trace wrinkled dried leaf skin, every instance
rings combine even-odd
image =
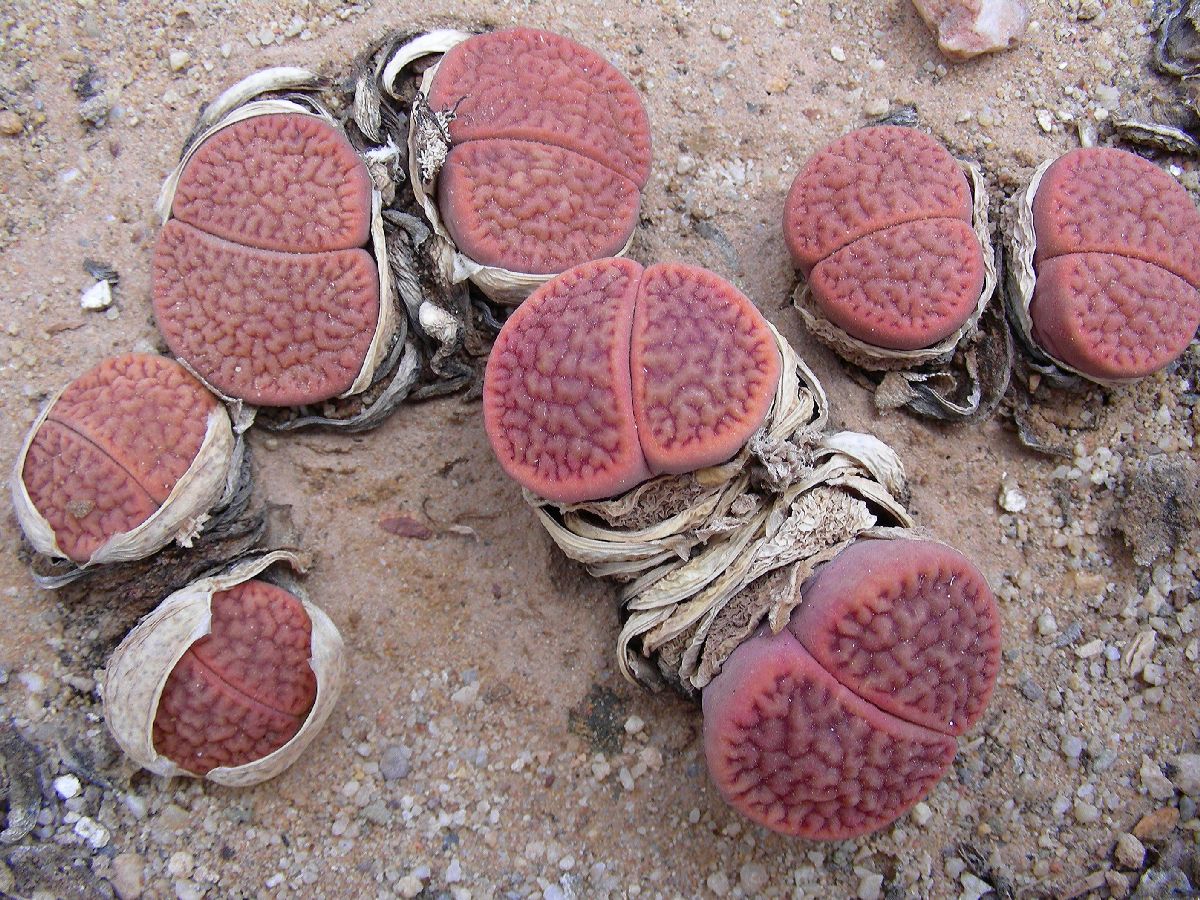
[[[201,776],[217,766],[231,767],[247,764],[280,748],[298,732],[316,697],[316,680],[309,663],[312,624],[297,599],[281,589],[260,581],[248,581],[212,597],[212,631],[189,648],[171,673],[163,688],[153,726],[154,749],[185,769]]]
[[[566,502],[585,496],[618,494],[648,477],[633,422],[627,347],[641,266],[628,260],[604,260],[574,268],[540,289],[513,314],[494,345],[487,366],[484,396],[485,427],[501,465],[513,478],[543,496]]]
[[[22,470],[22,481],[33,505],[52,528],[59,548],[74,562],[85,563],[109,538],[135,529],[156,512],[195,460],[208,426],[208,416],[218,401],[184,369],[166,358],[142,354],[127,354],[106,360],[70,384],[57,399],[31,443]]]
[[[984,282],[984,267],[978,241],[969,224],[958,219],[925,219],[881,229],[863,237],[824,258],[812,269],[809,283],[814,297],[825,317],[852,336],[875,345],[896,350],[915,350],[937,343],[955,332],[976,307]]]
[[[955,753],[954,738],[900,720],[864,702],[834,680],[786,630],[775,636],[752,639],[733,653],[721,674],[703,692],[705,747],[710,771],[721,793],[732,806],[755,821],[782,833],[813,839],[846,839],[884,827],[928,793],[948,768]]]
[[[648,178],[651,154],[649,121],[636,90],[615,68],[595,52],[558,35],[523,27],[476,36],[454,47],[442,58],[428,98],[432,109],[454,109],[455,117],[449,126],[452,144],[489,138],[511,138],[562,147],[591,158],[634,182],[640,189]]]
[[[791,186],[785,207],[784,235],[795,263],[806,275],[821,259],[861,237],[887,227],[926,218],[952,218],[971,222],[971,190],[960,168],[944,147],[920,131],[894,126],[878,126],[852,132],[820,151],[803,169]]]
[[[452,147],[438,180],[438,201],[447,228],[459,249],[480,264],[535,274],[558,273],[581,261],[619,254],[636,226],[641,197],[637,184],[579,153],[552,146],[524,141],[484,139]]]
[[[163,227],[154,259],[154,303],[156,320],[173,354],[185,359],[221,392],[260,405],[293,406],[330,398],[347,390],[357,376],[374,334],[379,310],[379,285],[375,262],[364,249],[353,249],[311,254],[284,254],[244,247],[206,234],[176,220]]]
[[[803,589],[804,602],[790,622],[789,630],[827,671],[866,700],[907,721],[951,735],[962,735],[980,718],[990,699],[1000,662],[1000,628],[998,611],[989,587],[974,564],[946,546],[930,542],[899,540],[855,544],[819,570]]]
[[[630,354],[634,411],[640,441],[651,471],[684,474],[731,458],[746,442],[766,417],[780,376],[780,359],[764,319],[749,300],[721,278],[700,268],[661,263],[646,270],[639,289]]]
[[[371,213],[371,181],[366,169],[346,138],[330,125],[309,115],[271,114],[247,118],[217,132],[201,145],[184,169],[175,192],[172,213],[177,218],[205,232],[249,247],[293,253],[329,251],[363,246],[368,242]]]

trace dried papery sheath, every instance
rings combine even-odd
[[[243,441],[234,435],[225,407],[181,366],[167,358],[144,354],[128,354],[106,360],[58,392],[44,407],[29,432],[14,468],[11,484],[17,518],[30,544],[49,564],[43,586],[63,585],[94,567],[143,560],[171,542],[190,547],[202,535],[213,514],[230,506],[236,496],[244,503]]]
[[[633,87],[603,57],[561,36],[524,27],[476,35],[458,31],[434,31],[399,46],[381,70],[382,87],[394,98],[408,97],[407,84],[418,62],[437,55],[439,61],[425,69],[412,99],[408,139],[410,183],[416,200],[433,228],[431,253],[447,283],[473,282],[494,302],[515,305],[556,274],[584,261],[626,254],[630,246],[650,165],[650,131],[645,111]]]
[[[810,332],[851,364],[874,375],[879,408],[906,406],[917,413],[947,420],[979,419],[990,415],[1006,388],[1011,351],[1001,317],[986,315],[997,285],[997,267],[990,235],[987,188],[979,168],[972,163],[954,159],[940,144],[914,128],[883,125],[854,131],[816,155],[797,176],[789,196],[783,231],[800,275],[792,300]]]
[[[279,586],[255,578],[278,562],[302,572],[307,561],[295,552],[279,550],[241,561],[225,572],[200,579],[170,595],[126,637],[109,660],[102,688],[107,725],[120,746],[136,762],[158,775],[202,777],[226,786],[248,786],[274,777],[293,763],[321,729],[337,701],[345,676],[343,640],[331,620],[293,585]]]
[[[233,407],[239,430],[264,408],[267,427],[291,428],[313,423],[358,430],[375,425],[408,394],[419,376],[419,349],[408,336],[407,317],[397,298],[382,214],[383,196],[394,194],[393,166],[398,149],[352,142],[325,104],[338,98],[321,92],[320,81],[304,69],[278,68],[255,73],[232,87],[203,111],[179,163],[164,184],[157,207],[163,226],[155,252],[154,303],[156,320],[173,354]]]
[[[1200,215],[1184,188],[1161,168],[1129,152],[1090,146],[1040,164],[1027,186],[1014,196],[1006,210],[1008,316],[1031,368],[1054,384],[1066,386],[1088,382],[1116,388],[1167,367],[1185,351],[1200,324]]]

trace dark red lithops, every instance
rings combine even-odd
[[[767,416],[780,375],[780,356],[768,325],[750,301],[733,286],[702,268],[662,263],[645,268],[627,259],[607,259],[576,266],[539,288],[509,319],[494,346],[485,375],[484,410],[487,433],[504,470],[536,494],[558,502],[577,502],[616,495],[659,473],[682,473],[722,462],[736,454]]]
[[[281,588],[255,579],[211,596],[211,631],[188,648],[165,681],[153,721],[153,748],[188,772],[202,776],[217,767],[237,767],[257,761],[284,746],[296,735],[316,700],[317,679],[310,665],[312,624],[300,600]]]
[[[1130,153],[1108,148],[1083,148],[1063,155],[1046,170],[1033,198],[1035,288],[1029,309],[1035,339],[1049,354],[1089,377],[1116,380],[1138,378],[1163,368],[1182,353],[1200,325],[1200,214],[1181,185],[1162,169]]]
[[[123,552],[125,560],[147,555],[171,539],[171,530],[190,516],[199,517],[221,494],[233,442],[228,419],[216,398],[180,365],[164,357],[131,353],[104,361],[71,383],[58,397],[29,438],[14,488],[18,512],[27,534],[40,552],[64,555],[77,563],[86,563],[113,541],[121,542],[170,502],[190,507],[166,511],[173,524],[142,553]],[[186,474],[204,468],[209,474],[190,476],[210,484],[199,496],[172,496]],[[147,542],[130,539],[126,552]]]
[[[379,321],[380,291],[376,262],[367,251],[372,213],[371,181],[365,166],[337,127],[320,118],[295,112],[248,117],[218,130],[199,146],[182,169],[174,195],[171,219],[160,234],[154,261],[154,311],[169,348],[222,394],[258,405],[287,406],[311,403],[341,395],[353,385],[365,362]]]
[[[955,739],[977,723],[991,696],[1000,661],[999,613],[984,577],[968,559],[939,543],[912,540],[876,541],[856,543],[819,569],[802,587],[802,601],[785,628],[774,636],[765,625],[728,657],[721,672],[704,690],[705,746],[710,773],[726,801],[751,819],[781,833],[816,839],[845,839],[885,827],[927,794],[947,770],[955,753]]]
[[[531,274],[554,274],[579,263],[616,254],[624,247],[637,222],[641,191],[649,175],[651,148],[648,118],[635,89],[602,56],[559,35],[528,28],[517,28],[476,35],[451,49],[441,60],[427,99],[433,110],[454,112],[449,128],[451,146],[438,180],[438,204],[446,227],[461,251],[480,264]]]
[[[796,176],[787,198],[784,220],[784,237],[796,267],[806,276],[821,314],[848,334],[866,343],[896,351],[927,348],[955,333],[969,318],[980,300],[985,278],[981,246],[972,229],[972,194],[962,168],[938,142],[918,130],[894,126],[877,126],[854,131],[817,153]]]

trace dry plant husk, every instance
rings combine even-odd
[[[1193,0],[1155,0],[1151,12],[1151,28],[1155,30],[1155,42],[1152,60],[1154,67],[1163,73],[1178,76],[1194,76],[1200,73],[1200,4]]]
[[[312,624],[310,664],[316,677],[317,692],[314,704],[300,730],[288,743],[266,756],[242,766],[215,768],[204,776],[196,776],[157,752],[153,745],[153,724],[166,680],[189,647],[211,631],[211,600],[214,594],[252,579],[279,562],[303,573],[309,562],[302,554],[287,550],[277,550],[240,561],[224,572],[204,577],[171,594],[133,630],[115,650],[106,669],[102,687],[106,722],[117,743],[134,761],[157,775],[199,777],[230,787],[250,786],[272,778],[292,764],[318,733],[332,711],[345,680],[344,645],[340,634],[328,616],[291,583],[282,586],[300,599]]]
[[[114,534],[83,563],[75,563],[58,545],[52,526],[35,507],[21,475],[33,440],[66,386],[51,396],[30,428],[15,464],[10,483],[16,517],[29,544],[40,559],[34,560],[34,579],[41,587],[55,588],[68,584],[100,566],[110,567],[147,559],[171,542],[189,549],[219,518],[232,509],[234,517],[241,514],[249,487],[250,475],[243,438],[233,430],[229,414],[223,405],[217,403],[207,417],[205,435],[191,464],[156,511],[133,529]],[[241,495],[241,506],[234,501]]]
[[[895,452],[876,438],[852,432],[826,433],[829,406],[821,383],[772,326],[782,362],[781,378],[768,418],[741,451],[728,462],[687,474],[659,476],[613,499],[564,506],[525,491],[525,497],[556,544],[572,559],[584,563],[592,574],[622,581],[623,626],[618,643],[618,664],[626,678],[653,689],[668,684],[689,695],[703,688],[719,670],[731,651],[766,618],[775,632],[783,628],[798,599],[795,591],[788,597],[746,589],[768,574],[787,567],[795,584],[858,537],[885,537],[913,526],[904,504],[906,490],[903,469]]]
[[[873,345],[852,336],[823,316],[802,276],[791,299],[810,333],[844,359],[868,373],[883,373],[877,382],[876,405],[881,409],[905,407],[922,416],[949,421],[983,420],[993,412],[1007,388],[1012,352],[1001,316],[986,316],[998,284],[998,272],[991,234],[988,191],[981,169],[970,161],[957,160],[968,180],[972,191],[972,229],[980,245],[984,264],[984,282],[979,299],[969,318],[951,335],[931,347],[914,350],[894,350]]]
[[[494,302],[503,306],[516,306],[540,286],[553,278],[555,274],[531,274],[480,264],[458,249],[443,222],[436,201],[437,175],[450,148],[448,126],[453,117],[453,111],[431,109],[426,99],[439,64],[435,63],[422,72],[418,90],[412,101],[407,142],[409,161],[409,179],[414,197],[433,230],[431,250],[445,281],[456,284],[469,280]],[[423,34],[397,47],[380,72],[383,89],[396,100],[404,95],[397,85],[417,62],[432,56],[441,56],[475,34],[467,31],[444,29]],[[633,234],[615,256],[626,256],[634,240]]]
[[[386,197],[394,196],[395,184],[389,162],[400,155],[394,144],[368,148],[361,140],[352,142],[370,172],[373,184],[369,251],[376,262],[380,292],[379,310],[373,337],[355,380],[341,396],[325,403],[285,410],[257,409],[216,389],[183,360],[178,360],[230,406],[237,431],[244,431],[260,415],[266,428],[284,431],[315,424],[358,432],[375,426],[403,401],[416,383],[420,368],[420,353],[415,343],[408,338],[408,319],[398,301],[382,213]],[[155,208],[162,225],[170,219],[173,200],[182,171],[203,142],[223,128],[257,116],[282,113],[307,115],[346,131],[324,101],[337,99],[331,94],[322,95],[323,83],[313,72],[297,67],[276,67],[256,72],[236,83],[203,109],[186,143],[179,162],[164,183]]]

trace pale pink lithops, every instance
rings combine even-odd
[[[1200,324],[1200,214],[1182,186],[1164,170],[1128,152],[1104,147],[1073,150],[1053,162],[1041,177],[1031,202],[1036,280],[1028,309],[1034,341],[1049,355],[1091,379],[1121,381],[1148,375],[1165,367],[1185,350]]]
[[[764,625],[732,653],[703,693],[705,751],[711,776],[726,801],[753,820],[781,833],[813,839],[846,839],[885,827],[926,796],[951,765],[956,739],[977,723],[990,699],[1000,664],[1000,624],[996,603],[981,573],[967,558],[942,544],[915,540],[870,540],[852,545],[816,572],[801,588],[802,602],[778,635]]]
[[[441,59],[426,98],[432,111],[453,114],[448,127],[450,146],[438,179],[437,200],[442,220],[459,250],[478,264],[512,272],[545,275],[561,272],[577,263],[620,254],[637,224],[641,193],[650,172],[651,144],[648,118],[634,87],[599,54],[557,34],[528,28],[513,28],[470,37],[450,49]]]
[[[12,486],[19,522],[37,551],[83,564],[124,561],[146,557],[175,538],[188,540],[224,493],[234,458],[235,444],[228,415],[217,399],[178,363],[164,357],[132,353],[106,360],[71,383],[47,406],[33,426],[17,464]]]
[[[230,572],[201,579],[172,594],[130,633],[114,653],[106,669],[103,691],[107,724],[120,745],[136,762],[158,774],[204,777],[228,785],[252,784],[271,777],[290,765],[322,726],[336,699],[345,672],[341,635],[324,613],[297,593],[256,577],[266,567],[281,560],[292,562],[297,558],[285,551],[278,551],[237,564]]]
[[[505,472],[536,494],[557,502],[568,503],[614,496],[657,474],[687,472],[726,461],[746,443],[769,412],[780,376],[780,356],[768,324],[747,297],[723,279],[701,268],[662,263],[645,268],[627,259],[605,259],[574,267],[540,288],[512,314],[494,345],[485,374],[484,411],[487,434]]]
[[[217,129],[192,150],[175,182],[170,216],[159,237],[154,262],[154,312],[170,350],[224,396],[266,406],[297,406],[341,396],[362,382],[364,367],[369,367],[381,321],[381,288],[377,262],[368,250],[372,221],[372,182],[364,164],[340,130],[324,118],[295,111],[247,116]]]
[[[894,126],[876,126],[853,131],[817,153],[797,175],[787,196],[783,233],[794,263],[806,278],[817,308],[827,321],[862,343],[895,351],[909,351],[930,347],[958,332],[977,310],[985,284],[983,249],[972,227],[972,188],[960,165],[939,142],[918,130]]]

